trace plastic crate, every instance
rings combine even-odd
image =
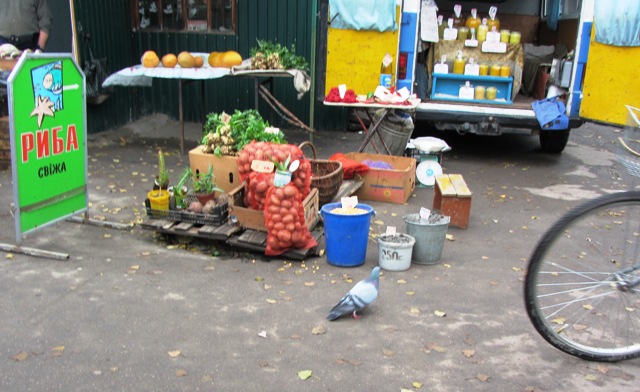
[[[229,205],[228,203],[216,206],[212,214],[193,213],[183,210],[159,210],[151,209],[149,200],[145,198],[145,205],[148,216],[155,219],[163,219],[172,221],[193,223],[198,224],[220,226],[228,221]],[[195,196],[190,195],[186,197],[188,202],[197,201]]]

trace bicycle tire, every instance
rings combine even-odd
[[[538,333],[548,342],[561,351],[586,360],[608,362],[613,362],[640,357],[640,286],[632,287],[623,292],[621,280],[640,280],[640,271],[631,267],[640,263],[640,192],[630,191],[602,196],[571,209],[547,230],[537,244],[530,258],[525,280],[524,293],[527,314]]]

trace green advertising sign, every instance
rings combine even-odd
[[[86,133],[85,78],[71,54],[25,54],[20,58],[8,80],[9,112],[15,206],[16,241],[20,243],[24,234],[87,210],[87,150]]]

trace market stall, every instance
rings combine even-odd
[[[310,130],[304,123],[291,114],[267,89],[262,88],[261,78],[270,80],[281,77],[292,78],[297,92],[304,95],[310,88],[309,77],[304,71],[294,69],[288,70],[250,70],[250,60],[246,60],[237,67],[213,67],[208,64],[207,59],[210,53],[192,53],[206,60],[200,68],[185,68],[178,66],[171,68],[162,66],[146,67],[141,64],[125,68],[109,76],[103,83],[103,87],[120,86],[125,86],[151,87],[154,78],[177,80],[178,87],[180,151],[184,155],[184,120],[182,88],[185,83],[196,81],[200,82],[204,92],[204,81],[219,79],[223,77],[249,77],[254,79],[255,92],[254,96],[255,108],[257,108],[259,94],[265,95],[269,102],[274,102],[279,109],[284,109],[297,125],[305,129]]]

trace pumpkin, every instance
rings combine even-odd
[[[214,51],[209,54],[208,59],[208,64],[212,67],[220,67],[222,66],[220,62],[220,60],[222,53]]]
[[[229,68],[233,67],[234,66],[241,65],[242,61],[242,57],[241,56],[238,52],[232,51],[227,51],[222,54],[221,59],[222,66]]]

